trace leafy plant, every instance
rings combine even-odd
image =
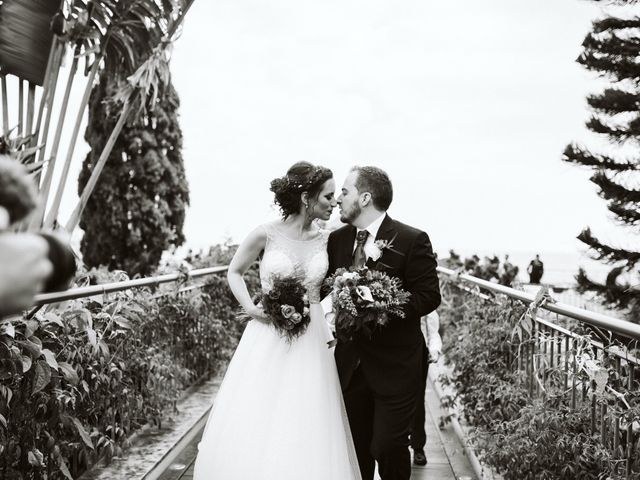
[[[564,405],[554,409],[540,400],[519,410],[517,418],[497,424],[492,434],[494,441],[485,451],[485,459],[495,467],[505,480],[540,480],[545,479],[572,480],[577,478],[593,480],[613,478],[613,467],[616,463],[611,452],[601,442],[598,434],[592,434],[590,430],[590,407],[583,406],[576,410]]]
[[[39,313],[34,318],[6,319],[0,321],[0,479],[74,479],[98,460],[120,454],[132,432],[149,422],[159,424],[172,410],[181,392],[200,377],[217,373],[230,357],[245,325],[235,319],[236,304],[223,276],[212,276],[203,288],[180,293],[170,287],[160,291],[141,289],[72,301]],[[79,284],[122,280],[127,277],[121,272],[108,272],[103,269],[89,272],[79,279]],[[255,289],[254,277],[248,276],[250,288]]]
[[[555,353],[563,358],[552,365],[548,358],[540,353],[530,356],[534,346],[541,350],[557,340],[541,331],[532,336],[531,309],[520,302],[493,295],[479,296],[461,289],[454,282],[446,282],[442,289],[445,300],[439,310],[441,322],[445,332],[443,351],[452,368],[451,373],[440,378],[443,383],[455,387],[455,393],[443,399],[443,407],[460,406],[466,422],[473,427],[472,441],[481,458],[506,479],[622,479],[627,467],[627,447],[636,453],[640,437],[640,395],[637,391],[638,376],[628,363],[617,361],[612,353],[625,347],[612,340],[604,345],[609,354],[598,354],[593,347],[589,329],[570,325],[576,335],[569,349]],[[640,478],[640,459],[634,453],[630,459],[631,478]],[[538,364],[531,377],[519,368],[534,357]],[[568,389],[565,385],[565,365],[572,365]],[[601,438],[601,427],[607,432],[605,443]],[[618,436],[614,437],[616,421],[619,425]],[[595,417],[604,406],[606,414]]]

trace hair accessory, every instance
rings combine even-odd
[[[322,174],[323,168],[319,166],[313,168],[305,181],[301,181],[298,179],[294,180],[287,175],[285,177],[287,186],[293,188],[297,190],[303,191],[308,189],[316,183]]]

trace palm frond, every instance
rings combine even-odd
[[[53,33],[50,27],[52,19],[60,7],[60,1],[33,0],[10,0],[0,3],[0,67],[3,74],[12,74],[38,85],[43,84],[49,53],[53,39]]]

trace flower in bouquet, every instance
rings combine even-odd
[[[271,288],[262,294],[262,307],[276,329],[289,341],[291,341],[303,334],[306,330],[310,321],[310,315],[309,302],[305,287],[298,279],[291,277],[273,277],[271,284]]]
[[[376,329],[386,325],[390,316],[404,318],[403,305],[408,302],[410,294],[400,288],[400,280],[385,273],[364,267],[356,270],[339,269],[325,281],[331,289],[333,307],[335,312],[336,333],[341,340],[349,340],[359,332],[370,338]]]

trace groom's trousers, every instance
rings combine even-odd
[[[378,461],[379,472],[382,480],[409,480],[411,473],[410,453],[408,448],[419,388],[419,384],[411,391],[388,394],[380,394],[373,391],[368,383],[361,367],[357,367],[348,386],[343,393],[351,430],[363,480],[374,480],[375,462]]]

